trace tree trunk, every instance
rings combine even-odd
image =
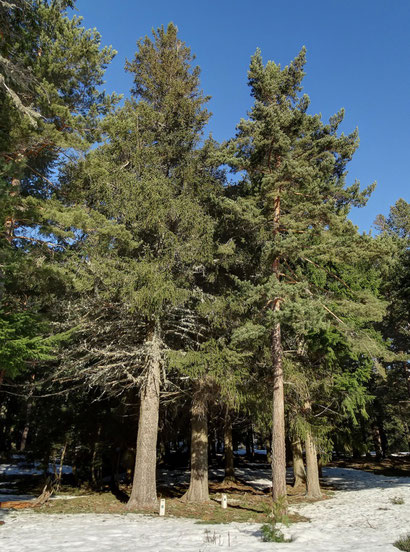
[[[323,461],[321,456],[319,454],[318,463],[318,470],[319,478],[322,478],[323,476]]]
[[[96,440],[94,441],[91,462],[91,479],[94,490],[95,489],[101,490],[101,486],[102,476],[101,469],[100,446],[100,438],[102,430],[101,424],[99,424],[97,430]]]
[[[376,422],[372,427],[372,436],[377,460],[381,460],[383,457],[383,453],[381,441],[381,437],[379,427]]]
[[[181,499],[187,502],[199,503],[209,501],[208,474],[208,434],[207,403],[206,394],[201,384],[198,384],[196,391],[193,396],[191,411],[192,420],[191,441],[191,459],[190,482],[188,490]]]
[[[5,370],[0,370],[0,386],[2,385],[5,373]]]
[[[228,409],[227,410],[225,419],[224,430],[224,447],[225,469],[225,476],[224,481],[227,482],[231,481],[235,481],[234,458],[233,450],[232,427],[232,420],[230,415]]]
[[[301,440],[298,438],[292,441],[293,470],[294,474],[294,480],[293,487],[298,488],[306,485],[306,472],[303,459],[303,453]]]
[[[148,371],[145,382],[140,393],[140,404],[135,468],[131,495],[127,505],[127,509],[142,508],[156,508],[158,502],[156,488],[156,464],[159,410],[160,396],[161,340],[155,331],[152,339]]]
[[[247,431],[246,438],[246,457],[251,460],[254,460],[255,455],[254,450],[254,442],[253,444],[254,437],[253,428],[251,423]]]
[[[285,432],[284,394],[283,371],[283,350],[281,336],[281,327],[278,321],[273,328],[271,339],[271,350],[273,369],[273,386],[272,435],[272,493],[273,501],[284,505],[284,509],[286,509],[286,455]],[[281,201],[281,188],[278,194],[275,198],[273,209],[273,238],[279,235],[280,229]],[[273,272],[278,282],[280,281],[280,258],[276,257],[273,263]],[[273,301],[272,308],[273,312],[278,312],[280,309],[281,297],[275,297]]]
[[[27,440],[30,428],[31,414],[32,409],[33,405],[33,400],[32,396],[34,392],[34,388],[35,374],[32,374],[31,379],[33,383],[31,385],[27,400],[25,423],[22,434],[19,451],[23,453],[26,447]]]
[[[30,414],[32,405],[30,402],[27,406],[26,416],[27,415],[26,421],[22,434],[19,450],[20,452],[24,452],[26,447],[28,435],[30,427],[28,417]]]
[[[211,464],[216,460],[217,456],[217,440],[216,431],[214,431],[214,435],[209,439],[208,440],[209,444],[208,449],[208,455],[209,461]]]
[[[305,440],[306,456],[306,485],[307,489],[306,496],[309,498],[321,498],[322,494],[320,488],[316,446],[310,430],[306,434]]]
[[[281,339],[281,331],[280,324],[276,323],[272,336],[273,377],[273,407],[272,430],[272,496],[274,502],[283,502],[286,498],[286,462],[285,431],[284,395],[283,374],[283,365],[282,367],[283,353]]]
[[[382,450],[383,458],[386,458],[388,455],[388,442],[386,433],[384,427],[383,418],[379,416],[378,420],[378,424],[379,432],[381,439],[381,446]]]

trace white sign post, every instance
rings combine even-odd
[[[160,506],[159,515],[161,516],[165,516],[165,499],[160,499]]]
[[[226,509],[227,507],[227,496],[226,494],[222,494],[221,505],[223,509]]]

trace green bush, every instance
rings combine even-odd
[[[261,527],[262,537],[262,542],[280,542],[278,543],[286,542],[290,542],[285,537],[281,531],[276,527],[274,523],[270,524],[265,524]]]
[[[399,496],[395,496],[397,497],[392,497],[390,500],[391,503],[395,505],[401,505],[405,502],[403,498]]]
[[[393,544],[395,547],[404,552],[410,552],[410,533],[401,537],[395,542]]]

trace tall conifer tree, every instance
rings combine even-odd
[[[28,359],[43,360],[48,357],[54,340],[40,337],[49,331],[44,319],[45,312],[53,302],[51,298],[58,287],[57,271],[53,272],[49,261],[53,251],[58,250],[59,234],[70,227],[75,216],[55,198],[57,184],[52,181],[53,172],[61,161],[61,155],[87,149],[96,137],[99,117],[109,110],[114,100],[98,90],[106,67],[116,53],[110,48],[101,48],[100,35],[95,31],[84,29],[79,17],[68,18],[67,10],[75,4],[70,0],[45,1],[21,0],[10,2],[2,0],[0,4],[0,187],[2,239],[0,243],[0,320],[2,347],[0,354],[3,360],[0,374],[13,376],[24,367]],[[60,284],[64,288],[64,277]]]
[[[134,76],[133,98],[103,123],[107,142],[89,154],[85,161],[74,165],[66,172],[64,194],[68,201],[85,205],[113,227],[89,229],[73,247],[73,254],[78,249],[82,259],[82,272],[79,309],[90,323],[83,331],[83,346],[76,349],[68,360],[75,367],[80,367],[90,383],[123,393],[126,388],[140,389],[140,404],[134,481],[129,507],[153,507],[156,503],[156,450],[160,393],[168,350],[184,348],[198,329],[193,320],[192,307],[199,300],[196,276],[213,258],[213,222],[206,209],[206,197],[220,186],[209,165],[204,150],[198,149],[204,126],[210,116],[204,106],[207,100],[199,88],[199,69],[191,66],[193,58],[188,47],[178,38],[176,26],[171,24],[154,32],[152,39],[147,37],[139,41],[134,60],[126,64],[128,69]]]
[[[358,182],[346,188],[346,166],[358,145],[357,130],[348,136],[336,134],[343,119],[343,110],[332,117],[327,125],[323,123],[320,115],[308,115],[309,98],[299,95],[304,74],[305,51],[304,48],[291,64],[283,69],[272,61],[264,65],[259,49],[252,58],[248,75],[252,96],[256,99],[248,120],[240,121],[236,138],[227,144],[225,159],[235,171],[245,171],[244,179],[239,185],[240,205],[246,205],[245,212],[255,211],[255,245],[259,259],[257,271],[243,287],[253,305],[254,321],[260,323],[259,336],[264,335],[264,328],[269,329],[273,402],[272,458],[273,499],[281,502],[286,496],[285,422],[284,399],[284,362],[283,341],[287,336],[282,333],[286,327],[303,335],[319,324],[336,322],[352,334],[352,326],[341,319],[344,315],[349,318],[348,308],[337,301],[338,290],[325,290],[316,284],[312,268],[319,270],[323,275],[332,274],[337,285],[344,290],[344,283],[338,275],[338,267],[347,262],[353,263],[363,255],[363,240],[346,217],[350,207],[364,205],[371,188],[360,193]],[[366,302],[368,298],[365,292],[352,300]],[[258,336],[258,330],[254,324],[247,327]],[[368,255],[377,257],[376,251],[369,251]]]

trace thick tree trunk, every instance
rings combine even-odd
[[[224,447],[225,469],[225,476],[224,481],[227,482],[231,481],[235,481],[234,458],[233,450],[232,427],[232,420],[228,410],[226,413],[224,428]]]
[[[283,374],[283,353],[281,339],[281,329],[278,322],[273,330],[272,339],[273,377],[273,408],[272,431],[272,496],[274,502],[282,502],[286,500],[286,462],[285,429],[284,395]]]
[[[206,393],[200,384],[199,384],[193,396],[191,411],[191,423],[192,427],[191,434],[191,459],[190,482],[188,490],[181,499],[187,502],[199,503],[209,501],[208,474],[208,437],[207,402]]]
[[[306,486],[307,490],[306,495],[309,498],[321,498],[322,495],[320,487],[319,479],[319,475],[316,446],[314,440],[310,431],[308,431],[305,438],[306,458]]]
[[[155,508],[158,502],[156,488],[156,463],[160,394],[160,374],[161,362],[160,339],[155,331],[152,340],[148,371],[145,383],[141,390],[137,443],[134,477],[131,495],[127,505],[127,509],[142,508]]]
[[[303,452],[301,440],[298,438],[292,441],[293,470],[294,474],[294,480],[293,487],[298,488],[306,485],[306,472],[303,459]]]

